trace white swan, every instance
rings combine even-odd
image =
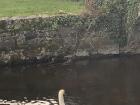
[[[61,89],[60,91],[59,89],[58,97],[59,105],[65,105],[64,98],[65,90]]]
[[[59,89],[58,98],[58,102],[54,100],[56,99],[47,99],[45,98],[46,101],[38,100],[33,100],[30,102],[24,102],[26,101],[19,102],[15,100],[9,101],[5,100],[7,101],[3,100],[0,99],[0,104],[4,104],[15,105],[50,105],[50,103],[54,105],[65,105],[64,98],[65,90],[61,89],[60,91]]]

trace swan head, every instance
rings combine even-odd
[[[64,95],[65,94],[65,90],[64,89],[60,89],[59,92],[59,94]]]

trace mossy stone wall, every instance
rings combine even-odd
[[[62,16],[42,17],[20,18],[15,18],[1,19],[0,22],[0,60],[1,64],[3,64],[10,63],[10,64],[26,62],[30,63],[47,62],[58,62],[63,60],[68,61],[68,59],[77,56],[91,56],[97,54],[118,54],[120,53],[120,49],[119,42],[115,41],[119,38],[117,35],[118,30],[116,30],[118,20],[114,20],[112,16],[110,20],[106,19],[107,20],[101,19],[105,17],[102,17],[98,18],[86,17],[74,15],[66,15]],[[117,22],[116,23],[110,31],[107,31],[110,26],[105,26],[108,25],[107,21],[111,24],[115,22]],[[114,36],[110,36],[110,32],[114,33]]]

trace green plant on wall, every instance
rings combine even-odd
[[[112,26],[116,26],[118,24],[118,27],[120,27],[116,30],[118,31],[117,34],[118,34],[116,38],[115,36],[115,43],[116,42],[120,44],[120,46],[123,46],[127,44],[128,42],[129,44],[129,39],[130,41],[132,36],[133,38],[133,27],[138,16],[139,6],[140,1],[138,0],[97,0],[100,1],[100,5],[98,5],[96,4],[96,0],[88,0],[91,2],[89,3],[94,3],[94,7],[96,5],[97,8],[100,13],[102,13],[101,16],[104,15],[103,18],[104,16],[111,19],[110,20],[110,21],[107,19],[108,22],[105,22],[105,25],[108,27],[110,27],[109,30],[110,31],[112,30]],[[116,21],[119,20],[119,24],[117,23],[115,21]],[[113,38],[114,36],[111,34],[111,38]],[[113,17],[116,15],[118,17]],[[115,35],[113,32],[109,32],[112,33]],[[93,4],[88,5],[90,6]],[[111,22],[113,23],[112,24],[111,23]],[[113,24],[115,25],[111,25]],[[113,18],[115,19],[112,19]],[[112,21],[113,21],[115,22],[113,22]],[[111,30],[110,29],[111,27]]]
[[[140,1],[138,0],[128,0],[128,7],[127,5],[128,9],[127,7],[128,10],[127,15],[127,19],[126,26],[128,37],[128,44],[129,42],[133,36],[133,28],[138,17],[139,7]]]

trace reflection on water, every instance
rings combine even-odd
[[[44,64],[38,65],[14,67],[6,67],[0,69],[0,98],[10,100],[14,99],[19,100],[24,100],[23,96],[26,97],[30,100],[37,99],[42,99],[43,97],[57,99],[57,92],[62,88],[66,90],[66,95],[65,97],[67,105],[140,105],[140,81],[139,83],[140,77],[140,56],[135,56],[127,57],[121,56],[123,57],[116,57],[100,59],[88,59],[75,62],[69,65],[54,65],[48,66]]]

